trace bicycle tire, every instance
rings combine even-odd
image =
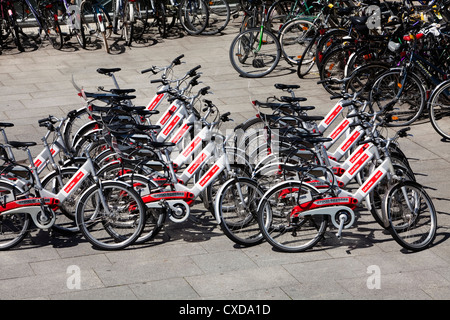
[[[263,193],[256,182],[250,178],[240,177],[230,179],[224,183],[217,193],[214,206],[216,215],[219,216],[221,229],[227,237],[235,243],[246,247],[256,245],[262,242],[263,238],[258,226],[256,216],[256,212],[259,201]],[[242,203],[239,194],[237,184],[238,184],[244,199],[245,204]]]
[[[166,7],[163,1],[159,1],[156,5],[154,14],[156,22],[157,28],[158,26],[158,31],[160,35],[162,38],[166,38],[167,36],[168,29],[167,22]]]
[[[450,86],[450,81],[445,81],[435,88],[432,93],[429,100],[428,109],[430,121],[435,131],[445,139],[450,140],[450,101],[448,93]]]
[[[11,34],[13,38],[14,43],[19,51],[21,52],[25,52],[25,50],[20,40],[19,28],[15,21],[11,21],[15,18],[11,17],[10,18],[10,26]]]
[[[221,33],[227,26],[229,22],[231,14],[231,10],[227,0],[211,0],[207,2],[209,11],[208,23],[205,29],[201,34],[206,35],[213,35]]]
[[[91,1],[84,0],[81,4],[80,8],[81,12],[81,18],[85,27],[86,46],[94,46],[97,39],[100,39],[102,42],[106,52],[110,54],[110,50],[107,39],[109,38],[112,32],[112,24],[111,19],[108,12],[101,7],[94,7]],[[86,16],[88,15],[93,15],[94,18],[93,23],[90,23]]]
[[[376,63],[370,63],[365,65],[364,65],[357,68],[351,73],[347,81],[346,81],[344,89],[346,93],[353,94],[357,94],[359,99],[367,100],[369,99],[370,91],[372,87],[375,80],[380,75],[390,69],[390,67],[388,64]]]
[[[279,40],[283,56],[288,64],[293,65],[299,65],[299,61],[301,57],[299,54],[303,53],[310,43],[314,38],[316,33],[316,28],[312,22],[308,20],[300,19],[293,19],[285,24],[279,33]]]
[[[398,69],[387,71],[379,76],[375,81],[369,95],[369,100],[373,102],[372,106],[377,106],[379,110],[383,110],[387,104],[392,104],[393,110],[385,112],[387,116],[398,117],[395,121],[388,122],[385,126],[394,127],[407,126],[417,120],[422,113],[426,102],[426,94],[424,89],[420,80],[416,75],[409,72],[406,76],[405,82],[401,85],[401,71]],[[398,97],[400,88],[402,91]]]
[[[316,62],[318,67],[320,67],[322,63],[323,57],[336,46],[342,44],[342,38],[349,35],[349,31],[345,29],[330,29],[323,35],[319,38],[317,46],[316,55]]]
[[[354,46],[348,45],[350,46],[339,46],[335,48],[330,51],[324,56],[319,68],[320,79],[324,80],[329,78],[344,79],[345,73],[345,67],[347,63],[352,51],[354,50]],[[332,95],[339,94],[342,90],[342,84],[337,84],[325,82],[322,84],[326,91]]]
[[[388,181],[388,174],[384,179],[380,181],[376,188],[371,192],[366,200],[370,202],[370,203],[366,205],[370,208],[369,210],[373,217],[376,222],[382,227],[387,229],[388,227],[383,220],[382,206],[382,202],[385,195],[391,186],[399,181]],[[393,164],[394,171],[404,179],[408,181],[415,181],[415,177],[413,172],[407,167],[400,164]]]
[[[144,226],[146,215],[146,207],[138,193],[131,187],[127,184],[116,181],[104,181],[101,186],[95,185],[92,186],[84,192],[79,201],[76,210],[76,220],[82,234],[94,247],[104,250],[118,250],[123,249],[131,245],[139,238]],[[108,212],[104,212],[104,205],[108,206]],[[105,204],[100,200],[103,195],[105,198]]]
[[[317,37],[315,37],[309,44],[302,53],[297,65],[297,77],[302,78],[308,74],[309,74],[312,69],[316,63],[316,56],[315,54],[317,50]]]
[[[28,236],[31,223],[31,219],[28,213],[16,211],[12,213],[4,212],[0,213],[0,251],[7,250],[18,245]],[[18,188],[11,184],[0,182],[0,196],[2,200],[7,202],[14,201],[21,192]]]
[[[283,28],[285,24],[291,20],[305,15],[305,11],[303,7],[301,7],[300,2],[295,0],[277,0],[272,3],[267,11],[266,20],[266,26],[270,26],[273,33],[277,33]]]
[[[85,31],[88,28],[85,26],[85,22],[84,19],[81,18],[81,11],[80,13],[80,22],[79,20],[80,25],[79,28],[75,27],[72,31],[74,33],[78,43],[82,49],[86,49],[86,43],[87,45]]]
[[[437,215],[431,199],[420,184],[410,181],[404,181],[396,184],[389,189],[383,202],[383,207],[389,221],[389,229],[395,241],[404,248],[410,251],[420,251],[426,249],[431,246],[436,236],[437,222]]]
[[[314,195],[319,192],[311,187],[298,181],[285,181],[268,190],[263,196],[258,207],[258,221],[260,229],[265,239],[275,248],[284,252],[302,252],[315,246],[323,237],[328,225],[328,216],[319,215],[299,217],[292,216],[292,209],[298,205],[300,195]]]
[[[178,16],[181,24],[183,28],[188,34],[192,35],[196,35],[201,34],[205,30],[208,25],[209,17],[209,12],[207,3],[203,0],[182,0],[179,6]]]
[[[42,21],[45,29],[40,31],[45,33],[45,36],[49,41],[53,48],[57,50],[61,50],[63,46],[64,42],[63,37],[59,23],[52,10],[46,9],[43,12],[43,17]]]
[[[77,200],[85,190],[95,182],[90,176],[77,190],[76,192],[62,202],[56,213],[56,219],[52,229],[53,229],[62,234],[67,234],[72,235],[79,231],[78,227],[75,220],[75,213]],[[67,168],[62,168],[51,172],[43,178],[41,183],[43,188],[55,194],[57,194],[60,190],[74,175],[78,171],[78,167],[71,167]],[[63,184],[60,183],[59,178],[60,177]]]
[[[277,37],[272,33],[264,29],[258,28],[251,28],[236,36],[232,42],[230,47],[229,54],[230,60],[233,67],[241,76],[249,78],[257,78],[266,76],[274,70],[278,64],[281,58],[281,48]]]
[[[133,40],[134,18],[134,7],[133,3],[128,2],[125,6],[124,10],[124,14],[122,26],[122,36],[125,42],[126,47],[127,46],[131,46]]]
[[[166,220],[167,214],[167,209],[163,207],[159,208],[154,208],[147,205],[145,223],[142,231],[139,237],[135,242],[135,244],[141,244],[153,240],[159,233],[162,229]],[[142,198],[152,192],[152,190],[159,188],[159,185],[151,179],[145,176],[137,174],[131,173],[132,174],[127,174],[117,177],[117,181],[122,181],[128,184],[133,187],[140,196]]]
[[[150,15],[151,5],[149,1],[145,0],[145,1],[141,0],[141,1],[133,3],[135,7],[134,12],[133,37],[134,41],[142,41],[144,36],[149,26],[148,19],[149,21]]]

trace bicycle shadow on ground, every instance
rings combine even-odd
[[[157,243],[161,244],[163,243],[175,241],[196,242],[202,242],[210,240],[212,238],[219,236],[225,236],[218,226],[214,217],[209,210],[193,208],[188,219],[184,222],[176,223],[167,218],[163,228],[155,238],[153,245]],[[151,245],[151,242],[147,243]],[[143,244],[144,247],[147,244]]]
[[[28,236],[17,246],[10,249],[11,251],[28,250],[32,250],[36,248],[49,246],[53,248],[68,248],[77,246],[83,243],[87,243],[87,240],[84,239],[81,233],[75,233],[69,236],[67,235],[63,235],[55,231],[50,231],[39,229],[35,230],[32,230]]]

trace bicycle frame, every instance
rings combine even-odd
[[[5,202],[0,210],[0,214],[6,212],[9,214],[16,212],[26,212],[32,217],[33,221],[38,228],[48,228],[54,223],[56,218],[53,210],[60,206],[63,202],[77,190],[81,184],[88,176],[92,175],[98,184],[102,184],[96,177],[96,173],[94,165],[89,156],[86,161],[63,187],[56,194],[43,188],[40,179],[37,168],[34,163],[30,150],[26,148],[27,155],[31,165],[31,172],[34,178],[34,188],[36,192],[36,197],[17,200],[6,203]],[[46,211],[43,206],[47,206],[52,210],[48,213],[52,216],[43,221],[37,216]],[[20,189],[20,185],[17,185],[6,180],[1,180],[5,182]],[[105,200],[101,194],[100,199],[105,204]]]
[[[379,184],[386,175],[390,174],[394,176],[395,172],[391,161],[388,156],[384,161],[375,168],[370,175],[354,193],[345,190],[337,185],[333,185],[337,189],[335,196],[313,200],[309,188],[306,195],[302,195],[297,206],[294,207],[290,213],[291,217],[304,217],[314,215],[327,215],[331,217],[331,221],[334,226],[339,229],[338,236],[339,238],[343,229],[350,228],[356,219],[354,210],[358,204],[362,202]],[[372,163],[371,160],[378,155],[378,150],[376,146],[370,143],[363,146],[364,150],[360,155],[357,162],[348,170],[340,182],[344,183],[354,178],[363,168]],[[383,211],[382,220],[386,228],[389,224],[385,212]],[[293,189],[287,189],[283,196],[288,196],[289,193],[297,192],[299,190]],[[308,184],[308,182],[304,182],[311,189],[315,190],[320,193],[320,189]],[[341,219],[341,215],[346,217]]]
[[[172,210],[179,211],[181,206],[185,213],[182,218],[178,218],[170,217],[172,221],[177,222],[185,221],[189,215],[190,210],[189,208],[200,194],[225,170],[230,173],[232,172],[225,146],[227,142],[232,136],[232,133],[226,137],[220,136],[225,139],[222,144],[222,149],[223,153],[198,180],[191,188],[184,184],[188,181],[206,165],[213,156],[217,155],[217,147],[216,142],[211,140],[202,150],[182,173],[179,177],[175,174],[172,163],[169,160],[169,169],[171,173],[171,183],[173,190],[151,193],[142,197],[144,202],[148,208],[161,208],[162,203],[166,203]],[[239,197],[244,198],[239,189]],[[194,153],[188,146],[187,150]],[[166,149],[166,157],[169,155]]]

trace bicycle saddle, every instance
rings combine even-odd
[[[289,85],[277,83],[277,84],[273,85],[276,86],[274,87],[281,90],[290,89],[296,89],[300,88],[300,85]]]
[[[133,89],[111,89],[110,92],[114,94],[121,95],[135,92],[137,90]]]
[[[9,143],[12,147],[16,148],[29,147],[37,145],[37,143],[35,142],[25,142],[13,141],[9,141]]]
[[[113,73],[116,72],[121,71],[121,68],[98,68],[97,71],[98,73],[103,74]]]
[[[280,99],[281,101],[286,102],[302,102],[307,101],[307,98],[303,97],[295,97],[285,96],[281,96]]]

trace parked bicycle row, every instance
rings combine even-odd
[[[109,53],[112,44],[120,40],[127,46],[145,41],[147,35],[157,33],[165,39],[170,31],[178,27],[189,35],[210,35],[219,33],[225,29],[232,13],[227,0],[180,0],[115,0],[111,12],[98,0],[37,0],[36,4],[28,0],[0,0],[0,53],[7,48],[12,47],[16,48],[20,51],[35,50],[45,43],[50,45],[59,50],[72,38],[82,49],[102,47]]]
[[[95,247],[106,250],[115,250],[151,241],[169,223],[181,223],[190,218],[192,205],[202,203],[213,214],[224,233],[235,243],[247,246],[256,245],[265,240],[280,250],[294,252],[310,249],[323,239],[328,226],[336,231],[339,239],[347,229],[357,224],[357,211],[370,212],[381,227],[386,229],[401,246],[412,251],[423,250],[431,245],[436,235],[437,219],[433,203],[421,185],[417,183],[408,161],[396,140],[407,135],[407,128],[401,129],[390,139],[379,134],[379,127],[392,120],[373,108],[372,104],[359,98],[359,94],[333,96],[339,100],[325,117],[313,115],[315,107],[302,104],[307,99],[294,94],[299,85],[275,84],[281,95],[264,102],[254,102],[259,114],[225,133],[219,129],[231,120],[229,112],[223,113],[206,95],[210,93],[210,86],[200,86],[201,67],[197,66],[180,76],[175,68],[182,63],[183,56],[178,56],[166,67],[153,66],[141,72],[161,76],[150,82],[159,86],[154,98],[145,106],[133,105],[135,89],[122,89],[114,76],[121,68],[97,69],[100,74],[112,77],[113,89],[100,88],[98,92],[87,92],[73,81],[76,89],[87,105],[61,118],[50,116],[37,122],[48,131],[43,139],[45,149],[34,159],[29,149],[35,142],[7,141],[7,129],[12,123],[0,123],[5,141],[2,147],[3,170],[0,180],[0,249],[8,249],[20,243],[33,225],[42,229],[52,228],[64,234],[80,234]],[[14,148],[27,150],[30,166],[20,165],[15,161]],[[339,115],[343,116],[342,122],[332,129]],[[44,176],[40,176],[47,165],[51,171]],[[336,152],[331,152],[333,145],[337,146]]]
[[[402,36],[421,25],[446,22],[450,17],[446,0],[431,1],[429,5],[416,6],[409,0],[402,0],[402,2],[373,0],[359,2],[324,0],[316,1],[278,0],[270,5],[264,0],[250,0],[246,9],[246,16],[241,26],[240,34],[232,41],[230,48],[230,61],[239,74],[245,77],[262,77],[273,71],[283,56],[288,64],[296,68],[300,78],[306,75],[315,65],[323,78],[329,73],[344,72],[343,66],[348,59],[334,59],[326,64],[325,55],[330,56],[332,50],[338,47],[349,55],[359,49],[359,53],[353,62],[353,67],[362,63],[365,54],[372,53],[371,60],[380,60],[382,55],[386,52],[389,41],[399,45],[403,44]],[[350,68],[347,72],[349,73],[354,69]],[[398,62],[397,58],[392,62]]]
[[[360,97],[376,102],[380,110],[391,103],[394,109],[389,113],[398,119],[389,126],[402,126],[409,125],[423,116],[428,115],[435,130],[445,139],[450,139],[450,122],[448,118],[448,93],[450,85],[447,81],[449,66],[449,28],[447,21],[450,17],[447,1],[433,1],[419,9],[406,0],[401,3],[371,1],[364,5],[354,6],[349,3],[344,7],[339,7],[332,1],[316,2],[310,6],[304,3],[288,0],[279,0],[272,5],[268,11],[282,13],[263,16],[269,23],[260,22],[262,28],[252,28],[238,35],[233,42],[230,49],[230,56],[233,67],[244,77],[260,77],[268,74],[275,68],[282,55],[289,64],[296,68],[299,78],[303,78],[313,70],[319,74],[323,86],[329,94],[358,92],[364,88],[368,89]],[[259,13],[259,3],[255,3],[252,9],[253,15],[248,15],[250,21],[263,21],[256,18]],[[277,35],[268,28],[274,25],[281,26]],[[378,28],[371,28],[369,22],[374,23]]]

